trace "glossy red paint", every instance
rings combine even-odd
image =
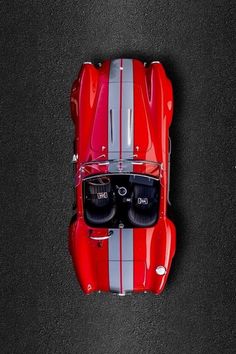
[[[147,228],[135,228],[133,232],[133,251],[134,259],[133,292],[141,292],[148,291],[159,294],[163,291],[170,269],[176,246],[176,237],[175,226],[167,216],[168,194],[168,166],[169,132],[173,111],[173,99],[171,82],[167,77],[163,67],[159,62],[154,62],[146,67],[141,61],[133,59],[134,121],[134,159],[148,160],[160,162],[163,168],[160,179],[161,184],[159,218],[155,226]],[[94,160],[108,160],[108,101],[110,61],[105,61],[100,67],[96,67],[90,63],[83,64],[78,77],[74,82],[71,93],[71,112],[75,127],[75,153],[78,157],[76,164],[77,175],[82,163]],[[91,232],[97,238],[108,235],[108,229],[91,228],[85,223],[83,215],[82,190],[82,183],[79,183],[76,188],[77,216],[69,226],[69,247],[78,279],[84,293],[88,294],[97,291],[109,291],[108,240],[95,240],[90,238]],[[134,172],[144,174],[149,173],[147,165],[134,165]],[[158,275],[155,270],[160,265],[165,267],[166,271],[165,275]],[[120,271],[122,274],[122,262],[120,262]],[[102,171],[107,172],[106,165]],[[120,240],[122,244],[122,231],[121,232]],[[121,111],[122,101],[119,106]]]

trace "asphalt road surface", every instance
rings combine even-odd
[[[1,252],[1,353],[159,353],[164,354],[181,353],[235,353],[235,282],[235,159],[235,31],[235,1],[193,1],[187,0],[175,1],[78,1],[72,0],[62,1],[16,1],[1,1],[1,49],[1,78],[0,82],[1,94]],[[83,295],[77,282],[67,247],[67,226],[72,215],[73,191],[73,175],[71,161],[73,146],[73,125],[70,119],[69,96],[71,85],[83,61],[96,62],[115,57],[136,57],[146,61],[161,60],[174,86],[175,109],[171,131],[172,140],[171,197],[177,228],[177,251],[165,292],[160,296],[145,294],[122,297],[100,294],[88,296]]]

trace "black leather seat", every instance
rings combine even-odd
[[[95,178],[87,182],[86,195],[87,201],[85,209],[85,216],[88,222],[95,225],[100,225],[105,224],[112,220],[115,215],[116,211],[116,207],[114,203],[113,193],[111,189],[111,185],[109,177],[98,177],[100,178]]]
[[[132,199],[131,197],[132,202],[130,207],[128,211],[128,218],[132,225],[139,227],[147,227],[151,226],[155,224],[158,218],[158,189],[151,185],[135,184],[133,188]]]

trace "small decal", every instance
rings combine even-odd
[[[138,198],[138,204],[141,205],[147,205],[148,203],[148,198]]]
[[[100,192],[98,193],[97,194],[97,198],[100,199],[108,199],[108,193],[106,192]]]

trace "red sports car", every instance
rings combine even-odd
[[[175,226],[167,216],[169,187],[169,170],[170,148],[169,129],[172,119],[173,105],[172,86],[160,62],[155,61],[148,65],[136,59],[116,59],[106,61],[96,66],[89,62],[83,64],[78,77],[73,85],[71,95],[71,108],[75,129],[74,160],[76,168],[76,214],[72,219],[69,230],[69,247],[78,279],[84,293],[101,292],[111,292],[123,295],[132,292],[152,292],[158,295],[163,291],[175,251],[176,239]]]

